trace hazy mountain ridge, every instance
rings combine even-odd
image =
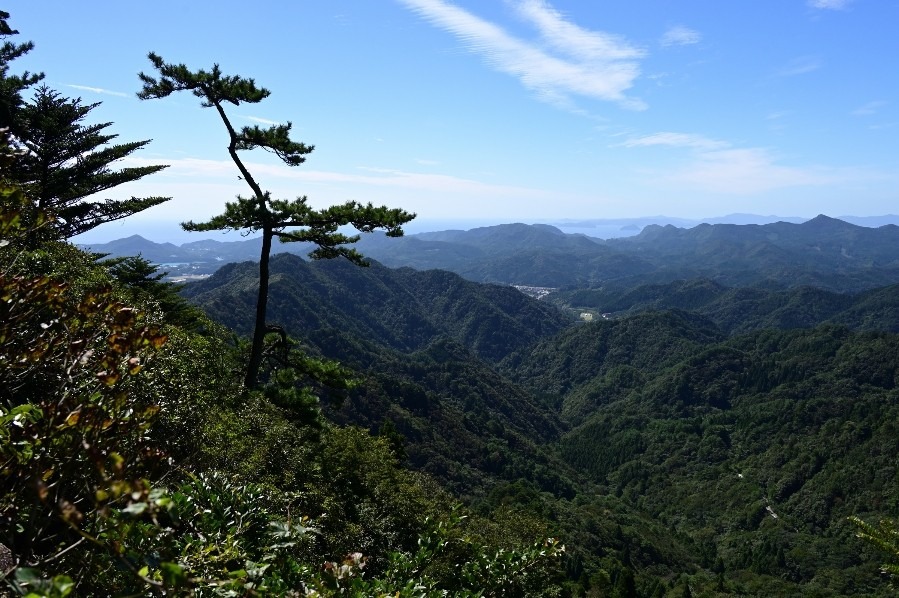
[[[381,235],[365,235],[357,246],[362,253],[390,267],[450,270],[472,281],[552,287],[632,287],[639,284],[662,283],[680,279],[707,278],[728,286],[766,285],[775,288],[809,285],[841,291],[858,291],[899,282],[899,227],[891,224],[875,228],[861,227],[823,215],[799,224],[780,222],[765,224],[702,224],[691,229],[651,225],[633,237],[603,240],[579,234],[567,234],[549,225],[508,224],[461,231],[442,231],[389,239]],[[194,262],[186,268],[167,267],[174,272],[211,273],[224,262],[256,259],[259,240],[253,239],[241,242],[201,241],[180,246],[153,244],[137,236],[111,243],[92,246],[93,251],[118,255],[140,254],[156,263]],[[306,254],[310,247],[276,243],[275,251]]]

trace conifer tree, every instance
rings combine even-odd
[[[86,117],[99,103],[83,104],[80,99],[69,99],[42,85],[36,90],[33,100],[19,107],[14,114],[13,131],[22,156],[9,171],[10,179],[22,186],[37,208],[54,215],[53,230],[56,238],[68,238],[85,232],[103,223],[122,219],[166,201],[168,197],[87,200],[93,195],[164,169],[165,165],[159,165],[111,169],[111,164],[128,156],[148,144],[149,140],[110,145],[117,135],[104,132],[112,123],[82,124]]]
[[[306,195],[292,200],[277,200],[261,187],[240,157],[239,152],[260,148],[275,153],[286,166],[299,166],[314,147],[290,139],[291,123],[274,125],[266,129],[258,126],[235,128],[225,110],[226,104],[258,103],[270,95],[268,90],[257,86],[252,78],[224,75],[217,64],[210,70],[191,71],[184,64],[168,64],[158,55],[152,52],[147,56],[158,73],[158,78],[142,73],[138,74],[144,86],[137,96],[142,99],[164,98],[177,91],[189,91],[201,100],[201,107],[215,109],[228,133],[228,153],[252,193],[249,197],[238,196],[235,202],[227,202],[223,213],[203,223],[185,222],[181,226],[188,231],[245,230],[262,233],[262,247],[260,255],[258,296],[251,352],[244,383],[249,389],[257,386],[267,328],[266,317],[269,277],[269,260],[273,238],[277,237],[283,242],[311,242],[318,247],[309,254],[312,259],[328,259],[343,256],[358,265],[366,265],[362,255],[348,246],[359,239],[358,235],[348,236],[338,232],[341,226],[352,225],[358,232],[370,232],[383,228],[388,236],[403,236],[402,225],[414,218],[414,214],[402,210],[351,201],[321,209],[314,209],[308,205]]]
[[[9,130],[11,147],[19,157],[2,172],[5,179],[22,188],[36,209],[52,216],[52,225],[41,229],[41,237],[68,238],[92,229],[102,223],[121,219],[168,200],[164,197],[88,200],[88,197],[163,169],[163,165],[115,169],[109,168],[112,163],[128,156],[148,143],[144,141],[109,145],[116,135],[103,132],[111,123],[83,124],[84,119],[100,103],[82,104],[80,99],[66,98],[44,86],[37,89],[31,102],[24,101],[23,92],[44,78],[42,73],[10,74],[10,63],[33,49],[33,42],[17,44],[5,39],[19,33],[8,25],[9,13],[0,11],[0,101],[0,126]],[[33,238],[28,241],[34,245],[39,239]]]
[[[39,81],[45,76],[41,73],[30,73],[26,71],[20,75],[9,75],[9,66],[12,61],[29,52],[34,46],[31,41],[20,44],[16,44],[8,40],[7,38],[20,33],[9,26],[8,21],[10,14],[0,9],[0,39],[2,43],[0,47],[0,127],[8,128],[11,124],[14,112],[20,107],[23,102],[21,92]]]

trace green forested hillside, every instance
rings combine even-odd
[[[695,541],[694,554],[706,568],[720,568],[728,578],[748,591],[771,595],[797,592],[836,595],[876,592],[879,586],[870,559],[845,518],[853,514],[884,516],[897,507],[896,428],[899,411],[899,336],[882,333],[856,333],[834,326],[788,331],[766,330],[725,340],[709,338],[699,347],[695,342],[708,332],[701,323],[673,332],[671,325],[656,327],[657,333],[643,342],[669,349],[648,367],[634,343],[603,344],[626,321],[591,324],[546,343],[516,366],[518,372],[538,390],[545,392],[548,380],[563,391],[562,409],[572,427],[559,442],[562,458],[630,506],[644,512]],[[589,340],[594,354],[566,351],[574,336]],[[595,365],[594,376],[583,374],[589,362]],[[572,355],[583,356],[584,364],[570,363]],[[620,364],[638,362],[636,369]]]
[[[497,361],[515,349],[526,347],[538,339],[557,333],[572,322],[552,306],[532,300],[510,286],[477,285],[445,271],[418,272],[410,269],[392,270],[376,264],[368,268],[359,268],[343,261],[308,262],[296,256],[285,254],[273,258],[271,282],[272,292],[271,320],[288,325],[291,334],[314,343],[317,331],[336,327],[351,336],[403,351],[422,349],[436,337],[445,335],[460,341],[485,359]],[[240,332],[248,332],[251,321],[248,316],[255,298],[250,291],[258,277],[251,263],[228,265],[210,279],[188,286],[183,293],[203,306],[214,316]]]
[[[572,323],[552,306],[533,300],[511,287],[476,284],[444,271],[391,270],[375,264],[366,269],[339,262],[310,263],[289,254],[273,259],[271,321],[282,323],[301,343],[317,353],[366,373],[366,383],[332,415],[339,421],[351,421],[376,430],[389,420],[409,442],[406,450],[413,465],[431,473],[464,494],[485,492],[487,480],[529,478],[535,462],[544,463],[535,481],[548,489],[569,490],[541,447],[557,439],[562,430],[556,415],[489,365],[539,339],[551,336]],[[189,286],[185,292],[216,318],[239,331],[249,330],[256,272],[250,263],[225,267],[208,280]]]
[[[584,289],[554,293],[549,299],[559,305],[576,309],[585,309],[618,317],[643,311],[673,309],[693,311],[706,317],[727,333],[740,333],[767,328],[783,329],[812,327],[825,322],[845,325],[853,329],[899,332],[899,295],[896,284],[852,294],[836,292],[809,286],[800,286],[785,290],[775,290],[758,287],[728,287],[706,279],[676,280],[668,284],[646,285],[621,289]]]
[[[890,304],[890,288],[852,296],[809,288],[780,291],[727,288],[705,280],[639,288],[615,300],[642,300],[643,311],[589,324],[570,324],[547,305],[503,287],[474,285],[448,273],[374,268],[354,272],[335,264],[309,264],[285,255],[278,268],[286,297],[274,298],[283,323],[316,349],[367,372],[365,384],[330,417],[376,429],[385,425],[400,432],[409,463],[486,508],[517,504],[548,520],[569,543],[568,573],[582,590],[612,596],[618,583],[633,573],[636,595],[679,595],[684,586],[711,593],[843,595],[887,593],[877,573],[878,557],[867,550],[846,518],[854,514],[870,519],[889,515],[898,497],[894,468],[899,338],[888,332],[854,332],[843,326],[818,323]],[[238,266],[189,289],[191,296],[207,306],[234,305],[243,279]],[[416,328],[405,344],[373,327],[384,321]],[[498,339],[522,338],[502,351],[483,351],[482,339],[494,330]],[[317,328],[291,316],[301,303],[318,308]],[[399,297],[409,291],[427,311],[402,312]],[[316,295],[303,298],[286,280],[304,280]],[[675,311],[650,311],[649,305],[681,307]],[[890,321],[870,315],[866,328]]]

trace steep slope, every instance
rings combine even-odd
[[[564,428],[555,413],[518,385],[495,371],[489,364],[569,326],[571,322],[552,306],[530,298],[511,287],[477,284],[443,271],[392,270],[376,264],[363,269],[342,261],[308,262],[290,254],[273,258],[268,321],[280,323],[312,352],[340,361],[363,373],[365,382],[332,416],[339,421],[351,421],[376,430],[388,419],[406,438],[410,463],[434,475],[460,494],[484,491],[494,480],[528,478],[545,490],[564,494],[572,492],[563,467],[553,464],[545,447],[556,440]],[[257,279],[255,263],[228,265],[207,280],[186,287],[186,295],[216,318],[243,334],[250,330]]]
[[[471,348],[482,358],[498,361],[509,352],[526,346],[540,338],[554,334],[568,326],[572,321],[551,305],[531,299],[510,286],[480,285],[444,271],[419,272],[411,269],[394,270],[374,263],[369,268],[359,268],[343,260],[308,262],[294,255],[282,254],[272,259],[270,283],[269,321],[283,323],[297,337],[312,340],[316,331],[323,328],[339,328],[355,336],[402,351],[419,350],[438,336],[448,336]],[[210,279],[186,286],[184,294],[242,334],[250,331],[258,275],[255,264],[244,263],[226,266]]]
[[[791,331],[761,331],[725,340],[709,333],[708,322],[678,320],[678,315],[643,314],[618,323],[636,320],[642,335],[656,337],[660,348],[649,354],[626,334],[615,335],[610,322],[578,328],[542,342],[538,351],[515,365],[524,383],[546,389],[548,381],[562,393],[563,411],[574,426],[559,442],[562,458],[599,484],[601,489],[692,539],[705,567],[715,567],[745,584],[740,591],[754,595],[816,594],[821,595],[877,594],[878,585],[845,517],[856,513],[874,519],[890,512],[897,497],[895,455],[899,449],[899,336],[882,333],[854,333],[838,325]]]

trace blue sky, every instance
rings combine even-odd
[[[143,102],[136,99],[137,71],[149,71],[148,50],[196,69],[219,63],[224,72],[250,76],[273,93],[264,103],[231,108],[232,119],[240,124],[292,121],[297,139],[317,146],[304,165],[288,169],[263,152],[245,155],[263,186],[282,198],[306,195],[315,206],[353,199],[417,211],[422,220],[542,221],[658,215],[700,218],[739,212],[801,216],[876,215],[899,212],[899,0],[638,0],[622,1],[458,0],[351,0],[231,2],[6,1],[12,25],[37,46],[13,68],[45,71],[47,84],[65,94],[103,103],[92,114],[125,140],[153,139],[130,163],[170,163],[170,169],[120,190],[119,195],[171,195],[174,200],[132,218],[133,225],[207,218],[245,188],[227,158],[225,134],[216,116],[188,95]]]

